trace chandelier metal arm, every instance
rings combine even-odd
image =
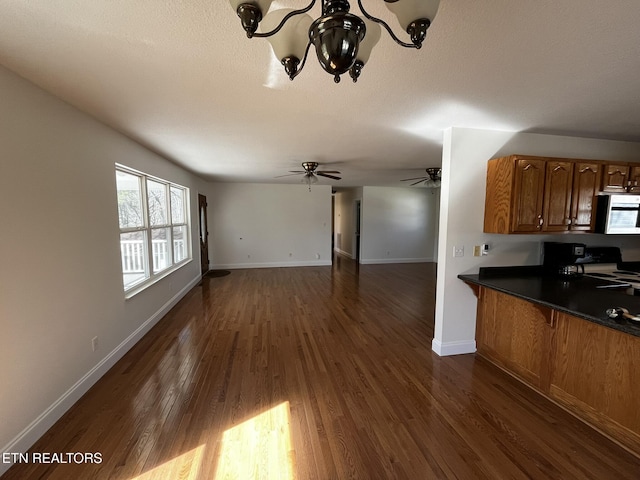
[[[384,21],[378,18],[373,16],[367,12],[364,8],[361,0],[358,0],[358,5],[360,10],[365,17],[370,20],[383,26],[395,42],[402,47],[419,49],[421,47],[411,43],[404,42],[397,37],[389,25]]]
[[[286,15],[282,20],[278,26],[270,32],[260,33],[257,32],[253,34],[253,37],[260,38],[266,38],[274,35],[278,33],[282,29],[284,25],[288,20],[294,16],[306,13],[307,12],[312,9],[316,2],[316,0],[312,0],[310,4],[306,7],[302,9],[293,11]],[[306,53],[305,56],[306,59]]]
[[[309,50],[312,43],[310,40],[307,44],[306,51],[305,49],[305,54],[300,64],[300,65],[295,72],[289,77],[291,81],[292,80],[295,79],[300,73],[302,70],[306,62],[308,55]]]

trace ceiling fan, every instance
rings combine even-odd
[[[319,163],[315,162],[303,162],[302,165],[303,170],[299,171],[292,171],[288,174],[275,177],[276,178],[303,174],[302,183],[307,183],[310,191],[311,184],[314,184],[318,182],[317,175],[335,180],[339,180],[342,178],[332,174],[340,174],[340,171],[323,170],[321,171],[317,170]]]
[[[427,176],[405,179],[400,181],[409,181],[418,180],[409,186],[413,186],[423,182],[425,186],[432,188],[436,188],[440,187],[441,183],[441,168],[430,167],[426,169]]]

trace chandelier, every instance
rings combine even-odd
[[[314,20],[308,13],[314,6],[317,0],[312,0],[310,4],[302,9],[279,9],[268,12],[273,0],[229,0],[237,14],[248,37],[267,38],[275,54],[291,80],[299,74],[306,61],[310,46],[314,45],[319,62],[325,71],[334,76],[334,81],[338,83],[342,74],[348,72],[355,83],[381,36],[381,27],[385,28],[394,41],[403,47],[420,49],[425,38],[427,31],[437,12],[440,0],[384,0],[385,5],[397,18],[401,26],[410,36],[411,44],[400,40],[386,22],[369,14],[364,8],[361,0],[357,0],[362,17],[349,13],[350,6],[347,0],[322,0],[322,15]],[[257,33],[259,24],[262,31]]]

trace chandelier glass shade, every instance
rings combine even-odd
[[[273,0],[230,0],[231,6],[240,18],[242,26],[249,38],[255,37],[268,39],[277,58],[283,65],[291,81],[300,73],[306,61],[309,49],[313,44],[319,62],[323,69],[333,76],[336,83],[340,81],[340,75],[348,72],[355,83],[381,36],[382,27],[386,30],[395,42],[402,47],[420,49],[437,11],[441,0],[384,0],[385,5],[397,18],[400,25],[409,35],[411,43],[400,40],[386,22],[369,14],[364,8],[361,0],[357,0],[361,15],[351,14],[349,0],[322,0],[322,15],[315,19],[307,13],[314,7],[316,0],[300,10],[278,9],[269,11]]]

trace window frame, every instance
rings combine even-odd
[[[190,195],[190,189],[182,185],[151,175],[121,164],[115,163],[116,181],[116,191],[117,197],[119,191],[117,181],[118,171],[138,178],[140,191],[143,226],[125,227],[120,227],[120,205],[117,198],[118,223],[120,243],[121,266],[123,290],[126,298],[130,298],[185,265],[192,261]],[[142,232],[144,273],[145,277],[126,286],[125,282],[125,274],[124,255],[122,245],[122,234]],[[151,225],[148,181],[164,185],[164,197],[165,223],[158,225]],[[167,266],[163,268],[156,268],[156,253],[154,249],[153,231],[167,231]],[[182,221],[173,222],[172,189],[182,190]],[[176,247],[174,241],[174,229],[180,227],[184,232],[184,258],[176,263],[175,259]]]

